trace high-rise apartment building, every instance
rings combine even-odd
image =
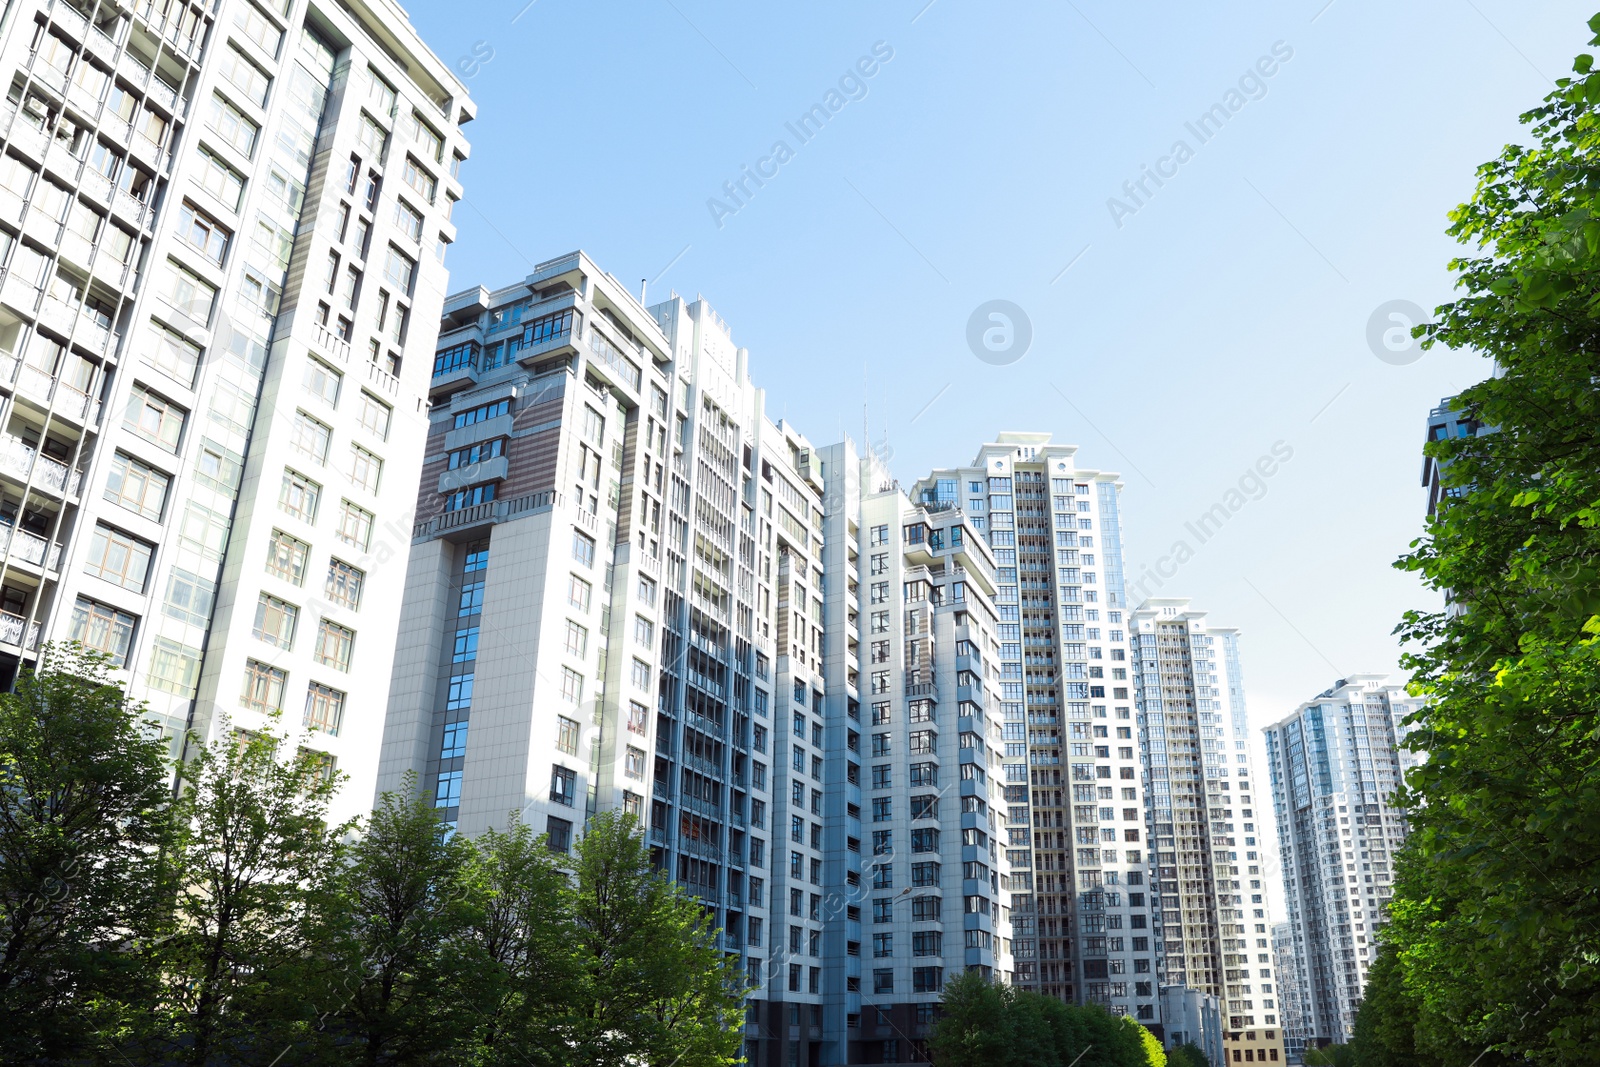
[[[920,1061],[945,978],[967,968],[1007,975],[1005,856],[998,843],[1000,791],[995,562],[959,511],[918,507],[848,441],[820,450],[786,423],[770,421],[743,352],[708,304],[672,298],[647,308],[581,253],[568,254],[501,290],[469,289],[446,299],[432,382],[432,406],[378,788],[397,788],[414,772],[446,819],[468,834],[517,816],[565,850],[593,812],[619,809],[641,817],[657,863],[713,910],[727,951],[740,954],[752,984],[743,1051],[754,1064]]]
[[[1302,1064],[1306,1045],[1306,1033],[1301,992],[1303,985],[1303,969],[1290,922],[1278,922],[1271,925],[1271,936],[1276,970],[1280,1020],[1282,1024],[1285,1058],[1291,1064]]]
[[[822,449],[828,515],[825,541],[829,686],[850,694],[845,733],[845,832],[860,835],[844,842],[844,857],[860,852],[860,888],[844,870],[845,919],[840,943],[827,942],[828,955],[845,962],[845,1023],[854,1023],[848,1063],[922,1062],[945,980],[969,969],[999,980],[1011,978],[1008,851],[999,839],[1005,828],[999,683],[998,595],[996,558],[974,516],[943,502],[914,504],[874,457],[858,457],[851,441]]]
[[[459,129],[474,113],[464,89],[390,1],[223,0],[134,5],[95,0],[30,0],[9,5],[0,24],[0,65],[10,78],[0,126],[0,433],[0,664],[8,677],[37,657],[41,641],[74,639],[108,654],[169,734],[258,728],[274,710],[355,780],[339,815],[367,808],[384,702],[400,602],[408,524],[385,528],[379,517],[409,510],[427,421],[425,401],[459,166],[468,151]]]
[[[1192,608],[1186,599],[1147,599],[1129,616],[1141,735],[1147,750],[1148,816],[1162,983],[1195,988],[1220,998],[1225,1051],[1244,1062],[1280,1061],[1283,1047],[1268,923],[1269,894],[1264,873],[1264,787],[1252,774],[1238,630],[1208,625],[1206,613]]]
[[[1012,948],[1015,984],[1071,1001],[1095,1003],[1157,1026],[1159,994],[1145,839],[1144,805],[1129,653],[1116,475],[1077,466],[1074,446],[1052,444],[1049,434],[1003,433],[964,467],[937,470],[918,483],[913,497],[926,508],[959,510],[989,543],[995,555],[1007,864],[1010,868]]]
[[[1393,857],[1407,834],[1406,816],[1391,800],[1414,756],[1399,747],[1407,731],[1402,721],[1419,705],[1398,686],[1386,684],[1384,675],[1358,675],[1343,679],[1265,731],[1293,951],[1299,962],[1299,1000],[1305,1047],[1349,1041],[1368,969],[1378,950],[1376,932],[1383,921],[1391,890]]]
[[[795,471],[791,456],[811,449],[792,429],[769,422],[726,327],[707,304],[674,298],[649,310],[580,252],[539,264],[524,280],[493,292],[471,288],[446,300],[432,379],[432,404],[378,786],[392,790],[414,771],[445,817],[467,834],[504,824],[514,814],[565,850],[591,812],[621,809],[646,824],[657,863],[713,907],[730,951],[744,952],[754,981],[798,929],[796,1000],[821,1009],[821,818],[826,750],[820,599],[788,576],[821,574],[821,479]],[[791,740],[790,707],[807,725]],[[786,906],[790,889],[801,894],[797,917]]]
[[[1469,418],[1455,407],[1452,398],[1446,398],[1428,413],[1427,441],[1431,442],[1455,438],[1476,437],[1491,429]],[[1442,464],[1433,457],[1424,455],[1421,476],[1421,485],[1428,493],[1427,514],[1431,519],[1443,497],[1460,492],[1444,487],[1442,480]]]

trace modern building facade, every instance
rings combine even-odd
[[[1141,737],[1147,751],[1148,816],[1162,984],[1197,989],[1220,999],[1227,1058],[1242,1062],[1281,1061],[1284,1046],[1267,916],[1270,902],[1265,873],[1263,785],[1252,773],[1238,630],[1210,625],[1205,614],[1183,599],[1150,599],[1129,615]]]
[[[1426,441],[1432,442],[1454,438],[1474,437],[1490,432],[1490,428],[1468,417],[1456,408],[1452,398],[1445,398],[1429,412]],[[1427,492],[1427,515],[1432,518],[1444,496],[1460,493],[1458,489],[1449,489],[1442,484],[1442,462],[1424,454],[1421,475],[1421,485]]]
[[[1302,1034],[1307,1048],[1350,1040],[1368,969],[1378,950],[1376,932],[1384,921],[1391,890],[1393,857],[1406,838],[1406,813],[1391,802],[1415,756],[1400,747],[1407,731],[1403,721],[1419,704],[1382,675],[1359,675],[1343,679],[1265,731],[1293,953],[1297,959]]]
[[[820,450],[786,423],[772,421],[728,328],[707,304],[673,297],[647,308],[582,253],[568,254],[501,290],[469,289],[446,300],[432,383],[432,411],[377,788],[397,789],[414,773],[447,819],[466,834],[518,817],[565,850],[593,812],[620,809],[643,820],[656,862],[713,910],[727,952],[739,954],[753,986],[744,1033],[752,1064],[921,1062],[945,977],[968,968],[1008,976],[1006,858],[998,842],[1002,801],[994,556],[958,510],[920,508],[849,441]]]
[[[353,682],[389,677],[409,523],[385,530],[377,516],[408,512],[426,426],[425,400],[461,163],[468,151],[459,129],[474,113],[465,91],[389,0],[121,4],[97,0],[30,0],[7,6],[0,29],[0,64],[10,77],[0,128],[0,419],[5,437],[0,469],[0,665],[8,679],[48,641],[77,640],[112,657],[131,696],[145,700],[176,747],[186,730],[259,729],[274,712],[355,781],[337,815],[367,808],[384,708],[383,686]]]
[[[1014,984],[1070,1001],[1099,1004],[1158,1028],[1159,993],[1145,840],[1144,802],[1128,647],[1118,496],[1121,486],[1117,475],[1078,466],[1075,447],[1053,444],[1049,434],[1002,433],[966,466],[937,470],[916,484],[913,497],[932,512],[960,511],[989,543],[995,555],[1007,861],[1010,868]]]
[[[1287,922],[1277,922],[1270,927],[1278,983],[1279,1005],[1286,1060],[1292,1064],[1302,1063],[1306,1046],[1305,1014],[1301,996],[1304,980],[1302,963],[1293,934],[1293,926]]]
[[[847,441],[822,450],[827,516],[825,546],[830,690],[843,686],[849,700],[845,722],[845,833],[860,831],[858,840],[846,840],[843,855],[851,862],[861,850],[860,923],[846,921],[838,942],[824,942],[829,955],[843,948],[850,1063],[923,1062],[945,979],[971,969],[1000,981],[1011,978],[1009,864],[1001,836],[1005,829],[998,621],[995,555],[971,517],[959,509],[913,503],[875,457],[860,457]],[[847,921],[855,888],[848,865],[843,871]],[[862,955],[858,1002],[851,984],[856,954]]]
[[[1220,1000],[1215,996],[1189,986],[1166,985],[1161,987],[1161,1017],[1166,1047],[1172,1049],[1189,1043],[1200,1049],[1210,1064],[1225,1064],[1224,1028]]]

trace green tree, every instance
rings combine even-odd
[[[553,1067],[566,1062],[567,1042],[574,1038],[579,977],[568,878],[544,840],[514,816],[506,830],[490,829],[477,838],[468,877],[472,915],[468,936],[486,964],[488,977],[474,1000],[481,1016],[477,1024],[477,1062],[486,1067]]]
[[[1167,1058],[1168,1067],[1212,1067],[1203,1051],[1195,1044],[1188,1042],[1170,1051]]]
[[[134,999],[138,960],[128,940],[159,926],[165,852],[171,842],[170,790],[165,744],[110,678],[106,659],[73,646],[46,647],[37,670],[22,673],[14,693],[0,695],[0,1019],[0,1062],[59,1062],[92,1046],[97,1025],[108,1021],[92,1009]]]
[[[1009,1062],[1010,1050],[1014,1045],[1010,1022],[1010,989],[990,981],[976,972],[965,972],[950,979],[944,988],[941,1009],[929,1043],[933,1060],[942,1067],[1002,1067]]]
[[[318,1026],[325,1052],[371,1064],[409,1065],[462,1060],[470,1050],[477,1012],[474,1002],[489,973],[467,934],[471,917],[468,872],[472,844],[452,834],[428,799],[418,792],[414,776],[409,776],[401,792],[382,794],[362,833],[317,899]]]
[[[715,931],[703,906],[653,866],[635,818],[611,812],[595,815],[577,845],[570,903],[579,976],[569,1063],[607,1065],[632,1061],[698,1067],[729,1063],[738,1051],[746,980],[736,963],[717,948]]]
[[[216,1060],[269,1063],[304,1039],[314,1020],[302,986],[306,962],[320,950],[311,936],[315,888],[330,882],[347,826],[328,827],[328,806],[340,780],[317,754],[302,748],[291,758],[280,758],[285,738],[268,730],[259,733],[229,732],[207,746],[193,740],[197,754],[184,768],[186,791],[179,806],[187,827],[179,858],[172,934],[157,949],[163,987],[139,1047],[156,1062],[205,1067]]]
[[[1404,1002],[1416,1005],[1415,1051],[1440,1060],[1511,1058],[1546,1064],[1590,1063],[1600,1030],[1600,591],[1600,360],[1596,356],[1600,317],[1600,76],[1585,54],[1540,107],[1523,116],[1534,137],[1532,146],[1511,146],[1481,168],[1473,199],[1453,212],[1450,233],[1475,251],[1451,262],[1462,296],[1440,309],[1424,341],[1493,357],[1501,373],[1462,392],[1456,403],[1492,433],[1429,444],[1453,493],[1401,566],[1452,597],[1454,611],[1408,613],[1399,630],[1412,647],[1404,662],[1429,704],[1416,718],[1412,745],[1430,755],[1402,795],[1414,818],[1385,938],[1395,948]]]

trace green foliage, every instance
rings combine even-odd
[[[178,883],[169,933],[156,949],[161,983],[151,1026],[142,1044],[158,1060],[204,1067],[219,1050],[255,1052],[270,1061],[292,1037],[304,1010],[299,981],[305,960],[320,951],[312,935],[315,888],[331,879],[341,858],[339,839],[350,827],[328,828],[326,811],[339,782],[313,752],[302,750],[291,759],[279,758],[284,738],[269,730],[254,734],[239,733],[196,747],[196,756],[182,769],[188,788],[179,805],[186,827],[176,858]]]
[[[14,694],[0,695],[0,1019],[0,1063],[59,1062],[90,1047],[105,993],[135,980],[136,965],[127,941],[129,930],[149,930],[159,925],[160,891],[166,880],[162,855],[172,837],[165,744],[150,733],[109,680],[105,659],[70,645],[44,649],[41,671],[21,675]]]
[[[93,655],[53,649],[38,676],[24,675],[14,696],[0,695],[0,1062],[8,1064],[233,1065],[330,1064],[558,1067],[636,1062],[715,1067],[732,1063],[742,1039],[744,974],[719,948],[705,908],[654,868],[634,820],[608,813],[592,819],[573,856],[556,855],[520,821],[472,840],[454,836],[411,779],[398,794],[384,795],[364,827],[327,825],[328,805],[339,783],[319,757],[271,730],[200,744],[180,769]]]
[[[1130,1018],[1114,1016],[1099,1007],[1068,1005],[1054,998],[992,982],[973,972],[954,976],[945,987],[940,1017],[930,1043],[934,1061],[941,1067],[1070,1067],[1075,1063],[1083,1067],[1166,1067],[1170,1062],[1151,1032]]]
[[[579,998],[571,1063],[600,1065],[634,1061],[700,1067],[728,1062],[738,1051],[746,980],[742,970],[716,947],[715,931],[703,906],[654,867],[635,819],[612,812],[595,815],[577,846],[575,882],[570,902],[579,966]]]
[[[1191,1042],[1182,1045],[1168,1053],[1168,1067],[1212,1067],[1204,1053],[1199,1047]]]
[[[1364,1038],[1375,1063],[1588,1063],[1600,1034],[1600,521],[1600,112],[1600,72],[1582,55],[1541,106],[1524,116],[1535,144],[1509,147],[1481,169],[1473,199],[1453,212],[1450,233],[1479,252],[1451,262],[1462,295],[1425,328],[1426,341],[1493,357],[1502,373],[1464,391],[1456,403],[1492,433],[1429,444],[1456,496],[1446,501],[1426,535],[1398,565],[1451,595],[1459,611],[1409,613],[1399,629],[1413,649],[1404,661],[1430,705],[1417,715],[1412,744],[1430,758],[1410,776],[1402,798],[1412,809],[1413,833],[1402,856],[1386,941],[1395,948],[1394,967]]]

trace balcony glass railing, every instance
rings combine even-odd
[[[32,474],[32,484],[51,490],[58,494],[66,494],[70,480],[75,493],[77,479],[66,464],[47,456],[38,455],[37,450],[19,438],[9,435],[0,435],[0,468],[25,482]]]

